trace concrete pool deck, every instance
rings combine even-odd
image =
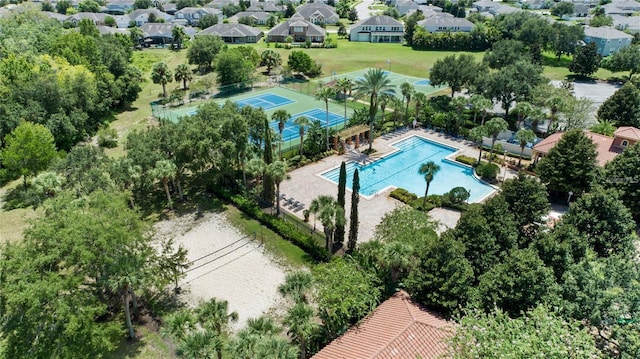
[[[281,193],[303,203],[305,208],[309,208],[311,201],[321,195],[337,196],[337,185],[329,180],[324,178],[320,174],[339,165],[343,161],[356,161],[361,162],[368,158],[376,159],[396,150],[390,144],[409,136],[418,135],[459,149],[458,155],[463,155],[477,158],[479,153],[470,142],[448,136],[434,131],[418,128],[419,129],[400,130],[390,134],[378,137],[373,141],[376,152],[369,157],[355,150],[351,150],[342,155],[334,155],[290,172],[290,179],[282,182],[280,186]],[[389,197],[390,189],[368,199],[360,195],[359,210],[359,221],[358,242],[362,243],[373,239],[375,228],[386,213],[403,204],[395,199]],[[439,211],[439,217],[445,226],[455,225],[459,216],[458,212],[452,211],[451,218],[446,217],[446,212]],[[348,220],[350,211],[351,191],[347,188],[345,210],[347,218],[347,232],[348,230]],[[518,174],[514,171],[508,169],[505,177],[510,178]],[[290,212],[303,219],[302,211]],[[368,144],[360,147],[361,151],[368,148]],[[286,207],[281,208],[288,211]]]

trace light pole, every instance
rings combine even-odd
[[[573,192],[571,191],[568,192],[568,197],[567,204],[570,204],[571,196],[572,198]]]
[[[388,59],[386,61],[388,65],[389,69],[390,72],[391,69],[391,61],[392,60]]]

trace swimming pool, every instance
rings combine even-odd
[[[411,136],[392,145],[397,151],[376,161],[364,165],[356,162],[350,162],[346,164],[347,172],[347,187],[351,189],[354,170],[358,168],[360,183],[360,194],[364,196],[373,196],[377,193],[391,186],[405,189],[420,196],[424,195],[426,184],[424,176],[417,173],[420,165],[431,160],[439,165],[441,169],[435,176],[430,185],[429,194],[445,194],[455,187],[463,187],[470,191],[469,203],[481,200],[495,189],[475,178],[470,167],[446,159],[444,158],[457,151],[458,149],[431,141],[419,136]],[[339,167],[321,174],[323,177],[337,183],[339,176]]]

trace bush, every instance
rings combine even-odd
[[[401,188],[397,188],[390,193],[390,197],[394,198],[402,202],[410,205],[418,198],[416,194],[410,192],[405,189]]]
[[[460,155],[456,157],[456,161],[467,165],[474,166],[477,164],[477,160],[475,158],[467,156],[461,155]]]
[[[284,222],[280,219],[262,211],[262,210],[254,199],[247,194],[238,193],[234,194],[225,189],[215,188],[217,195],[233,204],[239,209],[250,217],[255,219],[270,229],[278,234],[284,239],[292,243],[302,249],[317,261],[325,261],[328,257],[326,249],[318,245],[310,235],[298,231],[294,223]]]
[[[111,128],[101,128],[97,133],[97,142],[100,147],[109,148],[114,148],[117,146],[118,140],[117,142],[118,136],[116,130]]]
[[[453,203],[462,203],[466,202],[469,198],[470,196],[470,192],[466,189],[463,187],[456,187],[450,190],[451,191],[444,196],[452,202]]]
[[[421,197],[416,199],[411,202],[411,206],[417,210],[427,212],[431,210],[436,207],[436,206],[427,199],[427,202],[426,202],[423,207],[423,198],[425,197]],[[427,196],[430,197],[432,196]]]
[[[492,182],[490,181],[495,181],[496,178],[499,171],[499,167],[496,164],[487,162],[482,163],[476,167],[476,172],[482,179]]]

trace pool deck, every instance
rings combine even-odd
[[[369,157],[353,149],[342,155],[334,155],[290,172],[290,179],[282,182],[280,186],[281,193],[305,204],[305,208],[309,208],[311,201],[321,195],[328,195],[337,196],[337,185],[329,180],[324,178],[320,174],[339,165],[343,161],[355,161],[362,162],[368,159],[376,159],[396,150],[390,144],[414,135],[419,135],[428,139],[458,148],[460,148],[456,155],[464,155],[478,158],[479,151],[468,141],[451,137],[434,131],[418,128],[419,129],[399,130],[391,134],[380,136],[374,140],[374,147],[377,151]],[[385,214],[397,207],[403,205],[401,202],[389,197],[390,189],[370,198],[360,195],[358,243],[362,243],[373,239],[375,228]],[[442,225],[440,229],[454,225],[459,217],[459,213],[451,211],[451,218],[442,218],[446,213],[438,212]],[[348,232],[348,220],[350,211],[351,191],[347,188],[346,198],[347,234]],[[516,177],[517,172],[507,169],[506,178]],[[291,213],[303,219],[302,211]],[[362,145],[359,150],[367,149],[369,145]],[[288,210],[285,206],[281,208]],[[313,221],[313,214],[310,219]]]

